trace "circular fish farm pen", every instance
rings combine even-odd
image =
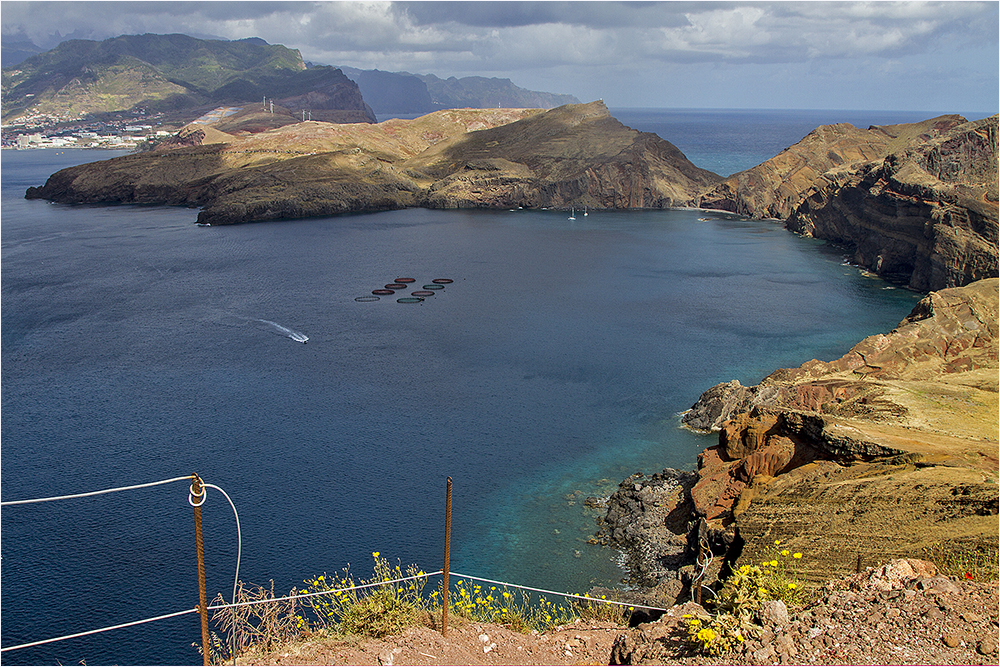
[[[421,287],[419,286],[418,279],[410,277],[400,277],[378,289],[374,289],[371,293],[372,297],[367,295],[355,297],[356,302],[378,302],[382,296],[400,296],[395,301],[405,304],[420,303],[427,297],[437,296],[438,291],[445,289],[445,285],[452,284],[455,280],[447,278],[436,278]],[[406,294],[405,290],[411,289],[411,285],[414,290]],[[404,291],[403,295],[398,293]]]

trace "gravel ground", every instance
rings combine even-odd
[[[682,639],[685,634],[682,614],[692,612],[693,602],[671,608],[660,620],[630,628],[580,621],[544,634],[520,634],[503,627],[451,618],[446,638],[434,627],[419,626],[383,640],[310,637],[264,656],[241,660],[237,664],[281,665],[290,664],[399,665],[576,665],[580,664],[757,665],[785,664],[864,665],[998,665],[998,584],[955,580],[939,576],[933,565],[924,561],[901,560],[826,584],[810,604],[789,614],[779,602],[762,621],[762,636],[745,642],[736,652],[716,658],[692,654]]]

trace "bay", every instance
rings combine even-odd
[[[350,566],[355,575],[369,574],[373,552],[433,571],[442,562],[445,478],[454,478],[453,571],[561,591],[613,584],[622,576],[613,551],[584,543],[597,527],[582,498],[607,494],[631,472],[693,467],[697,453],[715,439],[680,429],[677,416],[714,383],[735,379],[752,384],[776,368],[838,357],[867,335],[893,328],[918,298],[845,265],[837,249],[789,234],[775,224],[698,211],[592,212],[573,221],[558,211],[404,211],[216,228],[197,227],[191,209],[115,206],[72,207],[22,199],[24,191],[61,167],[107,154],[64,151],[2,152],[2,500],[87,492],[196,473],[227,491],[239,510],[243,539],[240,578],[286,591],[308,577]],[[192,514],[184,482],[138,491],[1,510],[3,647],[192,608],[197,601]],[[198,617],[192,615],[4,654],[6,664],[102,663],[185,664],[197,661]],[[208,591],[230,596],[237,548],[233,514],[221,495],[211,489],[204,510]],[[355,301],[399,277],[455,280],[419,304]]]

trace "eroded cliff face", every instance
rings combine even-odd
[[[860,129],[847,124],[822,126],[771,160],[729,177],[706,192],[700,199],[701,207],[731,211],[752,217],[785,220],[788,230],[831,241],[847,248],[853,261],[889,280],[922,291],[964,285],[977,280],[998,275],[997,116],[970,123],[953,114],[918,123]]]
[[[744,559],[766,556],[777,538],[785,548],[807,554],[801,563],[804,576],[816,580],[895,556],[919,556],[926,550],[951,542],[994,550],[997,543],[998,408],[997,377],[998,279],[987,279],[968,286],[929,294],[892,333],[867,338],[834,362],[812,362],[773,373],[755,387],[742,387],[736,382],[719,385],[706,392],[683,420],[698,428],[719,428],[719,444],[699,455],[698,480],[690,492],[696,515],[721,528],[735,529],[746,542]]]
[[[882,160],[892,151],[902,147],[918,136],[932,136],[965,123],[965,119],[957,115],[947,115],[919,123],[871,127],[863,129],[844,123],[818,127],[801,140],[762,164],[730,176],[701,196],[701,204],[704,208],[726,210],[757,219],[788,219],[807,195],[827,173],[851,173],[865,164]]]
[[[920,291],[963,285],[998,274],[997,139],[997,116],[976,122],[959,125],[937,135],[919,139],[880,162],[872,162],[851,173],[828,174],[814,183],[785,225],[793,232],[837,242],[850,248],[852,261],[887,278]]]
[[[793,369],[777,370],[756,386],[746,387],[735,381],[709,388],[682,420],[694,429],[718,431],[718,444],[701,452],[695,474],[668,469],[649,477],[638,473],[625,480],[607,501],[607,511],[594,541],[614,546],[623,551],[635,590],[614,595],[623,601],[656,606],[690,599],[696,576],[711,584],[722,572],[725,562],[756,563],[777,558],[778,547],[804,555],[794,561],[794,576],[816,583],[897,557],[918,558],[930,551],[967,550],[995,552],[998,542],[998,371],[1000,279],[986,279],[965,287],[932,292],[891,332],[868,337],[839,359],[829,362],[813,360]]]
[[[314,122],[296,123],[243,137],[218,132],[194,146],[197,131],[188,131],[179,149],[131,156],[70,168],[54,174],[42,188],[30,188],[25,196],[69,203],[109,203],[180,204],[202,207],[198,223],[228,224],[420,206],[429,208],[516,207],[662,208],[695,204],[698,193],[720,178],[693,165],[671,144],[653,135],[630,130],[613,118],[601,102],[543,110],[532,109],[472,109],[441,111],[412,121],[395,120],[375,125],[338,125]]]

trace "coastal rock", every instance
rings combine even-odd
[[[920,290],[943,289],[998,275],[997,242],[997,116],[969,123],[955,114],[916,123],[858,129],[848,124],[821,126],[777,156],[749,170],[732,175],[703,194],[699,203],[703,208],[726,210],[753,217],[785,220],[787,228],[800,234],[828,240],[847,248],[853,262],[889,280]]]
[[[783,601],[779,600],[769,600],[761,603],[758,613],[759,620],[762,625],[783,628],[789,624],[789,613],[787,607]]]
[[[848,123],[820,126],[797,143],[757,166],[730,176],[701,196],[701,207],[725,210],[759,219],[788,219],[803,200],[828,173],[849,173],[861,165],[883,159],[894,149],[921,135],[935,134],[967,122],[960,115],[948,115],[917,123],[886,126],[872,126],[866,129],[857,128]]]
[[[760,383],[775,390],[775,399],[766,411],[758,408],[734,416],[720,431],[720,445],[703,453],[692,496],[698,510],[711,521],[734,527],[745,541],[744,557],[766,556],[777,537],[788,548],[808,555],[801,564],[803,578],[814,580],[879,560],[885,553],[913,557],[959,536],[971,546],[997,544],[997,306],[999,281],[991,279],[927,295],[892,333],[866,338],[842,358],[831,362],[810,361],[797,369],[777,371]]]
[[[921,291],[957,286],[998,275],[997,140],[997,116],[971,123],[966,123],[928,137],[920,137],[906,147],[850,173],[842,173],[817,181],[785,224],[787,228],[797,233],[831,241],[851,249],[851,261],[891,280]]]
[[[709,533],[732,536],[715,542],[718,555],[747,562],[774,559],[776,539],[787,550],[804,554],[795,563],[797,577],[814,583],[884,561],[887,554],[908,559],[874,576],[895,588],[900,581],[922,579],[931,582],[937,571],[913,559],[959,540],[969,550],[995,550],[998,539],[998,369],[1000,279],[986,279],[964,287],[932,292],[891,332],[866,338],[841,358],[830,362],[810,361],[797,368],[777,370],[753,388],[731,382],[711,388],[692,410],[704,426],[723,417],[718,443],[699,454],[696,479],[689,481],[689,529],[704,518]],[[682,578],[681,571],[694,555],[691,547],[674,562],[659,561],[661,566],[680,567],[673,574],[648,566],[645,586],[667,578]],[[666,538],[635,529],[626,543],[635,554],[658,549]],[[647,507],[636,502],[628,516],[629,526],[640,526],[650,521]]]
[[[862,664],[991,664],[997,651],[997,587],[995,582],[954,581],[954,589],[948,592],[917,591],[904,588],[904,581],[895,581],[891,588],[883,588],[886,572],[904,573],[934,569],[927,561],[891,559],[881,568],[868,568],[864,572],[828,581],[818,588],[805,606],[789,609],[779,600],[761,604],[756,617],[757,635],[736,644],[731,652],[716,656],[704,655],[686,640],[686,615],[708,620],[707,611],[691,603],[670,608],[657,621],[638,624],[615,637],[610,664]]]
[[[376,124],[340,125],[313,121],[291,124],[213,144],[129,156],[70,168],[52,175],[42,188],[29,188],[25,196],[67,203],[130,203],[202,206],[197,222],[210,225],[296,218],[420,206],[431,208],[508,208],[523,207],[658,208],[693,205],[699,192],[720,178],[692,165],[675,146],[653,135],[629,129],[613,118],[601,101],[544,111],[536,109],[468,109],[437,112],[412,121],[394,120]],[[236,121],[221,119],[218,126],[236,134]]]

